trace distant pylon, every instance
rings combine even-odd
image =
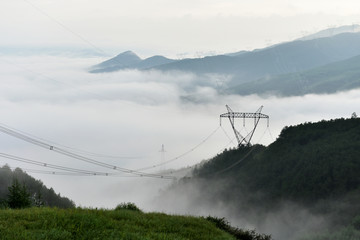
[[[166,153],[165,149],[164,144],[162,144],[161,149],[159,152],[161,153],[161,163],[160,163],[162,166],[162,168],[163,168],[163,163],[165,162],[165,151]],[[165,169],[162,169],[163,170]]]

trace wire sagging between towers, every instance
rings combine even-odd
[[[115,171],[117,171],[142,177],[160,178],[167,179],[176,179],[172,176],[167,176],[159,174],[154,174],[142,172],[137,170],[133,170],[113,165],[98,161],[94,159],[83,156],[69,151],[44,142],[25,135],[0,125],[0,131],[14,137],[25,141],[38,146],[58,153],[75,159],[89,163],[95,165]]]

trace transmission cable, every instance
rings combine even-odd
[[[270,136],[273,142],[275,139],[273,137],[273,136],[269,127],[267,128]]]
[[[230,141],[222,148],[220,148],[222,149],[215,154],[217,155],[224,151],[231,143],[232,145],[235,139],[235,137],[231,139],[229,139]],[[201,162],[191,166],[185,167],[179,170],[179,171],[188,169],[194,168],[201,164]],[[171,170],[162,172],[164,174],[173,174],[177,172],[178,172],[178,170]]]
[[[229,143],[233,143],[233,140],[236,138],[231,139],[229,135],[223,127],[221,125],[221,128],[226,136],[231,142]],[[229,145],[229,144],[228,143],[228,145]]]
[[[226,168],[219,171],[213,174],[214,175],[218,175],[229,170],[239,164],[247,158],[251,153],[251,152],[255,150],[255,147],[251,147],[251,148],[242,158],[231,165],[227,167]]]
[[[75,32],[59,21],[45,12],[45,11],[41,9],[37,6],[31,2],[27,0],[22,0],[27,3],[37,11],[48,18],[49,19],[54,22],[61,27],[75,36],[93,48],[99,52],[100,52],[103,54],[108,55],[105,51],[99,48],[89,41],[79,34]]]
[[[10,154],[0,153],[0,157],[8,159],[22,162],[43,167],[66,171],[64,172],[54,171],[44,170],[32,169],[20,168],[23,170],[30,171],[36,173],[40,173],[58,175],[80,176],[101,176],[122,177],[137,177],[139,176],[129,175],[123,175],[119,173],[112,173],[93,171],[79,169],[66,167],[47,163],[37,161],[11,155]],[[4,170],[1,167],[0,170]]]
[[[25,168],[13,167],[8,167],[13,171],[19,168],[21,170],[27,173],[32,173],[43,174],[54,175],[71,176],[82,177],[97,176],[101,176],[99,175],[91,175],[78,173],[66,172],[56,171],[42,170]],[[112,177],[124,177],[128,178],[132,177],[136,177],[138,176],[130,175],[112,175]],[[8,169],[0,168],[0,171],[5,171]]]
[[[166,164],[170,163],[179,159],[183,157],[192,152],[203,144],[209,139],[217,132],[220,127],[219,125],[214,131],[198,144],[194,147],[184,153],[181,154],[176,157],[173,158],[169,160],[165,161],[161,163],[146,167],[138,169],[136,170],[138,171],[142,171],[154,168],[165,165]]]
[[[175,178],[171,176],[167,176],[156,174],[147,173],[136,170],[133,170],[113,165],[102,162],[71,152],[66,150],[49,144],[35,139],[20,133],[7,128],[3,126],[0,126],[0,131],[9,135],[25,141],[46,149],[50,150],[69,157],[95,165],[114,170],[143,177],[163,178],[166,179],[173,179]]]
[[[72,147],[57,143],[53,141],[39,137],[29,133],[23,131],[18,129],[13,128],[5,124],[1,123],[0,122],[0,127],[1,125],[3,126],[14,131],[15,131],[39,140],[42,141],[49,143],[69,149],[76,152],[84,154],[90,156],[105,158],[122,159],[135,159],[146,158],[143,156],[118,156],[110,155],[99,153],[92,152],[76,148]]]
[[[42,170],[32,169],[24,168],[20,168],[20,169],[26,173],[35,173],[42,174],[55,175],[72,176],[89,176],[89,175],[77,173],[65,172],[54,171]],[[14,168],[15,167],[8,167],[13,171],[17,169],[18,169],[18,167]],[[6,171],[6,169],[0,168],[0,171]]]
[[[12,155],[4,153],[0,153],[0,157],[17,161],[30,164],[54,169],[61,170],[74,173],[88,175],[94,175],[109,176],[114,175],[119,173],[111,173],[105,172],[91,171],[74,168],[66,167],[52,164],[44,162],[37,161]]]

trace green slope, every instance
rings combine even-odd
[[[258,80],[238,85],[230,90],[234,93],[242,95],[257,94],[272,94],[284,96],[296,96],[313,93],[317,94],[334,93],[340,91],[355,89],[360,87],[360,55],[349,59],[309,70],[271,77],[266,78],[262,78]]]
[[[158,240],[162,239],[171,240],[232,240],[236,238],[216,227],[214,223],[202,218],[182,216],[171,216],[159,213],[143,213],[138,211],[124,210],[114,210],[76,209],[67,209],[67,210],[44,208],[30,208],[32,209],[14,210],[0,210],[0,239],[32,239],[36,240],[45,239],[114,239],[145,240]]]

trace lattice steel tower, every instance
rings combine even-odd
[[[267,119],[267,126],[269,126],[269,116],[261,113],[263,106],[262,106],[254,113],[237,112],[233,112],[231,108],[227,105],[226,106],[228,112],[220,115],[220,126],[221,124],[221,118],[228,118],[230,122],[236,138],[238,142],[238,146],[251,146],[251,142],[250,142],[261,118],[263,118]],[[254,120],[254,127],[250,133],[248,133],[244,138],[240,133],[235,127],[235,118],[243,118],[243,123],[245,127],[245,119],[248,118],[253,118]]]

